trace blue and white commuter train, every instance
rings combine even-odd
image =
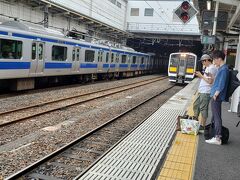
[[[10,22],[5,22],[0,25],[0,81],[11,82],[11,86],[16,90],[32,89],[34,86],[35,79],[40,77],[43,78],[53,77],[57,78],[62,76],[71,75],[77,77],[82,80],[89,79],[100,75],[103,76],[107,75],[112,77],[125,76],[132,76],[147,73],[153,68],[153,62],[148,54],[137,52],[130,48],[119,48],[96,44],[91,43],[65,36],[61,33],[39,26],[31,26],[15,21],[8,21]]]

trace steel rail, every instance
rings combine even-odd
[[[78,143],[79,143],[88,137],[107,126],[108,125],[114,122],[120,118],[126,115],[130,112],[134,110],[147,102],[152,100],[153,99],[169,90],[175,86],[176,85],[173,85],[167,88],[155,95],[147,99],[133,107],[120,114],[101,125],[94,129],[89,132],[86,133],[80,137],[76,139],[64,146],[57,150],[46,156],[34,163],[19,171],[12,175],[8,177],[6,177],[6,180],[14,180],[28,174],[32,171],[38,167],[42,165],[48,161],[54,158],[65,151],[72,147]],[[101,159],[114,147],[122,141],[129,133],[126,135],[120,140],[101,156],[88,167],[80,174],[78,176],[77,175],[75,179],[77,179],[84,175],[89,169]],[[135,129],[147,119],[146,117],[142,122],[131,131],[129,132],[131,132]]]
[[[1,123],[0,124],[0,128],[5,126],[19,122],[24,120],[42,115],[48,113],[59,110],[63,108],[70,107],[79,104],[84,103],[100,98],[108,96],[114,94],[122,92],[128,90],[138,87],[143,86],[148,84],[153,83],[160,80],[166,79],[166,77],[162,77],[164,78],[155,78],[152,80],[143,81],[136,83],[135,83],[128,85],[127,86],[131,86],[135,84],[139,84],[132,87],[127,88],[113,92],[108,93],[103,95],[101,95],[91,98],[84,100],[83,100],[66,105],[63,105],[59,107],[57,107],[40,112],[36,112],[35,114],[31,114],[14,120]],[[124,86],[115,87],[107,89],[97,91],[83,94],[75,96],[68,97],[66,98],[62,98],[55,101],[46,102],[38,104],[39,105],[28,106],[21,108],[19,108],[14,111],[14,110],[4,113],[5,116],[7,114],[13,113],[16,113],[16,111],[19,111],[28,109],[33,108],[37,108],[37,107],[41,108],[44,106],[42,105],[47,105],[59,102],[60,101],[62,101],[80,97],[87,96],[99,93],[100,92],[104,92],[125,87],[127,85],[122,85]],[[3,115],[3,114],[0,113],[0,116]],[[140,84],[143,83],[145,83],[144,84]],[[143,82],[148,82],[146,83]]]

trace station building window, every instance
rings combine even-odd
[[[4,39],[0,39],[0,58],[3,59],[20,59],[22,56],[22,42],[20,41]]]
[[[111,3],[116,4],[116,0],[110,0]]]
[[[126,63],[127,59],[127,55],[122,55],[122,61],[120,62],[125,63]]]
[[[54,45],[53,47],[52,45],[52,60],[57,61],[66,61],[67,57],[67,47],[59,46]]]
[[[139,8],[131,8],[131,10],[130,15],[133,16],[139,16]]]
[[[117,2],[117,5],[120,9],[121,7],[121,3],[119,2]]]
[[[93,62],[95,57],[95,51],[91,50],[86,50],[85,53],[85,62]]]
[[[153,16],[153,12],[155,10],[152,8],[145,8],[145,11],[144,16]]]

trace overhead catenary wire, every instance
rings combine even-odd
[[[177,27],[171,27],[171,25],[167,23],[165,19],[161,17],[161,15],[156,11],[155,11],[158,16],[165,22],[167,26],[173,30]],[[144,0],[147,5],[153,9],[155,9],[145,0]],[[178,28],[177,30],[179,30]]]
[[[106,10],[100,8],[97,6],[87,2],[83,0],[81,1],[86,4],[86,6],[82,6],[85,8],[92,11],[93,12],[98,14],[111,21],[112,23],[112,21],[116,23],[117,23],[117,24],[122,26],[122,24],[115,20],[109,17],[99,13],[100,12],[93,10],[95,9],[88,8],[91,6],[101,11],[102,12],[106,13],[107,15],[112,16],[112,14],[107,11],[104,11]],[[73,3],[77,3],[72,0],[69,0]],[[115,17],[116,19],[118,18],[116,17]]]
[[[24,19],[14,16],[10,8],[11,15],[7,15],[3,13],[0,14],[0,16],[2,16],[13,19],[17,19],[23,21],[35,24],[43,24],[46,19],[44,19],[39,22],[35,22],[30,20]],[[121,26],[123,25],[118,22],[106,16],[99,14],[109,20],[111,20],[113,23],[113,21],[119,25],[121,25]],[[64,28],[57,27],[55,26],[49,25],[49,27],[50,27],[61,30],[61,31],[65,31]],[[107,11],[101,9],[94,5],[92,6],[95,7],[100,10],[107,13]],[[109,35],[106,33],[102,33],[98,32],[103,35]],[[97,11],[93,10],[93,12],[100,14]],[[9,4],[8,2],[2,1],[1,2]],[[71,17],[70,17],[71,19],[73,18]],[[91,37],[93,36],[88,36]],[[75,28],[74,26],[73,28]]]

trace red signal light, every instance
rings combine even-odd
[[[188,1],[184,1],[181,5],[182,10],[184,11],[188,11],[190,7],[190,5]]]
[[[187,12],[183,12],[181,15],[181,19],[184,23],[188,21],[190,18],[189,14]]]
[[[189,1],[186,0],[182,2],[177,8],[174,12],[184,24],[188,22],[192,19],[192,17],[196,15],[197,11],[189,2]]]

